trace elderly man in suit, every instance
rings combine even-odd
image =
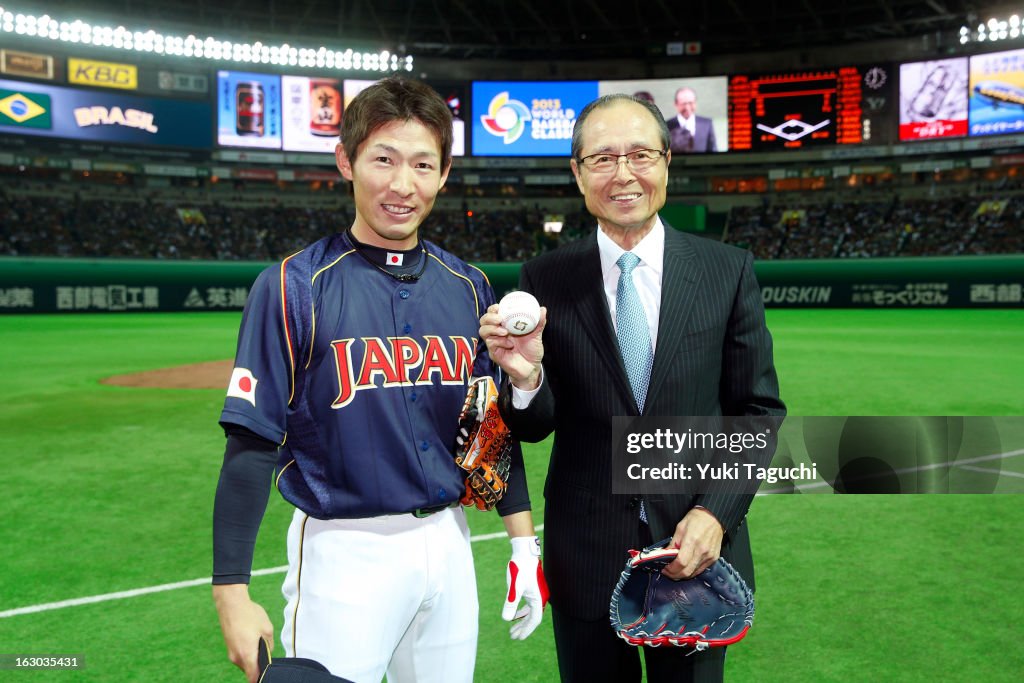
[[[678,114],[666,121],[671,141],[670,150],[675,153],[694,153],[717,152],[717,145],[711,118],[696,115],[697,99],[695,91],[691,88],[683,86],[677,90],[675,96],[675,104]]]
[[[670,536],[679,554],[666,571],[673,578],[692,577],[724,555],[754,587],[753,565],[745,517],[753,495],[696,495],[628,496],[612,494],[612,416],[783,415],[769,334],[749,252],[669,228],[657,214],[665,203],[670,153],[667,127],[655,105],[620,93],[601,97],[582,110],[573,131],[571,169],[598,228],[589,236],[525,263],[519,285],[545,304],[538,328],[526,336],[512,336],[501,326],[495,305],[481,318],[480,336],[509,379],[500,395],[504,415],[515,435],[528,442],[555,435],[545,492],[545,550],[559,669],[563,681],[640,681],[638,650],[617,638],[609,625],[608,602],[629,550]],[[644,651],[648,681],[721,681],[724,669],[724,647],[689,656],[683,648],[661,647]]]

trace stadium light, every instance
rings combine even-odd
[[[413,71],[413,56],[392,54],[388,49],[378,52],[336,51],[322,45],[316,48],[289,45],[269,46],[258,41],[248,44],[210,36],[203,38],[192,35],[161,34],[152,29],[136,30],[122,26],[92,25],[79,19],[69,20],[57,19],[45,13],[39,14],[15,12],[0,6],[0,33],[7,33],[71,44],[84,44],[116,50],[142,52],[221,62],[227,61],[296,66],[304,68],[368,71]]]
[[[1014,14],[1006,18],[992,17],[978,24],[975,31],[965,25],[960,27],[959,38],[960,45],[964,45],[970,42],[998,42],[1006,40],[1015,40],[1022,37],[1024,31],[1020,15]]]

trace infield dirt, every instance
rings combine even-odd
[[[101,383],[110,385],[149,388],[182,389],[226,389],[231,375],[233,360],[212,361],[112,376],[102,379]]]

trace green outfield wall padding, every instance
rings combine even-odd
[[[707,211],[705,205],[699,205],[668,202],[659,214],[664,221],[678,230],[686,232],[705,232]]]
[[[1,257],[0,262],[0,313],[216,310],[241,310],[251,284],[269,262],[172,261]],[[1024,306],[1024,255],[840,260],[765,261],[754,264],[766,307],[942,308],[946,307],[1015,308]],[[520,265],[516,263],[477,264],[487,275],[498,297],[517,287]]]
[[[866,308],[1021,307],[1024,303],[1024,255],[981,256],[773,261],[758,262],[755,267],[765,304],[771,307],[857,307]]]

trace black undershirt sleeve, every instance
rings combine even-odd
[[[521,446],[518,442],[513,442],[511,454],[510,472],[508,478],[508,488],[503,497],[497,505],[497,510],[500,516],[504,517],[518,512],[531,510],[531,506]]]
[[[213,516],[213,584],[249,584],[256,539],[269,499],[270,485],[277,459],[278,445],[240,427],[229,427],[224,458],[215,497]]]

